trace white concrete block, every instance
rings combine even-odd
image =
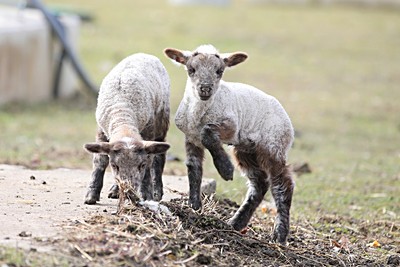
[[[20,10],[4,6],[0,6],[0,105],[9,102],[36,102],[50,99],[52,97],[53,83],[57,57],[55,56],[60,49],[52,38],[50,28],[44,17],[40,11],[32,9],[26,9]],[[64,97],[72,95],[77,89],[78,83],[78,79],[70,64],[64,64],[63,69],[59,92],[60,97]],[[80,25],[78,17],[66,17],[61,20],[65,26],[73,48],[77,49],[77,43]]]

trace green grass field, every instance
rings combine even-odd
[[[159,56],[171,76],[171,109],[174,114],[182,96],[186,77],[184,70],[171,63],[163,54],[163,48],[170,47],[192,50],[201,44],[212,43],[222,52],[245,51],[250,55],[248,61],[227,72],[223,79],[249,83],[278,98],[287,110],[296,129],[297,137],[289,159],[291,163],[308,162],[313,172],[297,178],[292,212],[294,217],[315,220],[322,212],[373,220],[383,219],[398,220],[400,209],[400,12],[391,10],[338,7],[253,5],[246,1],[234,1],[229,7],[177,7],[168,5],[166,1],[142,1],[124,0],[108,1],[48,0],[47,5],[57,8],[89,12],[95,16],[94,22],[82,24],[79,47],[80,58],[97,85],[111,68],[123,58],[135,52],[145,52]],[[0,162],[20,164],[38,168],[70,167],[91,168],[91,156],[83,151],[82,145],[95,139],[94,101],[83,99],[76,101],[61,101],[31,105],[7,105],[0,108]],[[241,201],[245,193],[245,179],[237,172],[233,182],[226,182],[219,178],[208,157],[205,167],[205,176],[218,178],[218,193]],[[183,134],[172,124],[167,140],[173,145],[169,152],[184,159]],[[165,170],[171,173],[186,173],[184,163],[169,162]]]

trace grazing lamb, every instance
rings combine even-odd
[[[89,152],[94,153],[92,178],[89,185],[84,204],[95,204],[100,198],[100,193],[103,186],[103,177],[109,162],[115,178],[139,192],[144,200],[160,200],[163,194],[162,175],[166,154],[169,144],[164,142],[169,126],[169,89],[170,83],[168,74],[159,59],[151,55],[139,53],[130,56],[121,61],[104,79],[100,88],[96,112],[96,118],[98,125],[98,130],[95,143],[85,144],[84,148]],[[118,198],[119,189],[117,183],[111,187],[108,198]],[[135,192],[129,191],[128,197],[135,197]]]
[[[201,208],[200,186],[202,177],[202,163],[204,155],[204,148],[208,149],[213,159],[213,163],[223,179],[232,181],[234,168],[221,144],[234,145],[234,156],[240,169],[249,179],[247,196],[241,206],[229,222],[237,231],[245,228],[254,212],[259,205],[270,186],[277,208],[277,215],[272,239],[285,245],[289,231],[289,214],[294,186],[291,172],[286,164],[287,154],[292,144],[294,137],[294,131],[289,117],[279,102],[273,97],[249,85],[238,83],[225,82],[221,79],[225,68],[234,66],[246,60],[247,54],[240,52],[229,54],[220,54],[212,45],[204,45],[199,47],[193,52],[185,51],[169,48],[164,51],[167,56],[173,60],[186,66],[188,77],[184,95],[176,114],[175,121],[178,128],[185,133],[185,143],[187,158],[186,162],[189,180],[189,205],[196,210]]]

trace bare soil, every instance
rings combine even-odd
[[[187,206],[187,196],[183,193],[176,193],[176,198],[162,204],[169,208],[170,214],[159,209],[155,211],[137,204],[126,204],[119,215],[113,214],[116,210],[116,200],[107,200],[104,192],[100,205],[90,206],[82,204],[89,171],[74,172],[77,177],[71,178],[67,170],[50,171],[14,170],[5,171],[0,172],[1,196],[1,218],[0,243],[24,248],[29,257],[43,257],[43,255],[59,259],[51,266],[60,266],[60,262],[66,262],[66,266],[400,266],[400,223],[395,221],[378,221],[370,222],[328,214],[320,215],[315,221],[293,220],[288,246],[280,246],[270,241],[276,209],[263,207],[257,210],[248,227],[242,232],[234,231],[226,222],[238,208],[238,204],[228,199],[204,198],[202,211],[196,212]],[[14,180],[10,180],[10,173],[18,173]],[[106,186],[112,183],[112,179],[106,177]],[[72,180],[64,181],[62,177]]]
[[[107,172],[104,178],[104,184],[100,201],[95,205],[83,205],[87,185],[91,175],[91,170],[67,169],[43,170],[34,170],[14,165],[0,165],[0,187],[1,191],[0,198],[0,245],[5,245],[43,251],[51,250],[51,246],[45,247],[36,240],[46,240],[50,238],[58,238],[64,224],[89,216],[116,213],[118,200],[107,198],[107,193],[114,181],[111,173]],[[164,191],[163,199],[167,200],[179,196],[176,192],[186,192],[188,187],[186,177],[163,175]],[[202,185],[203,192],[215,192],[215,181],[211,179],[204,179]]]

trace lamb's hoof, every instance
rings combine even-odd
[[[114,199],[118,199],[119,197],[119,189],[118,185],[114,184],[110,189],[108,194],[108,198]]]
[[[227,181],[232,180],[233,180],[234,168],[233,164],[231,162],[228,157],[220,157],[222,158],[214,159],[214,165],[222,178]]]
[[[288,242],[287,244],[287,236],[286,236],[280,234],[276,231],[274,231],[272,239],[273,241],[283,246],[287,246]]]
[[[192,209],[198,211],[196,210],[200,210],[202,206],[201,201],[197,201],[189,200],[189,205]]]
[[[148,192],[141,192],[141,196],[144,201],[148,201],[155,200],[153,194],[154,193]],[[132,197],[132,195],[137,196],[134,194],[130,194]]]
[[[232,226],[233,229],[237,231],[241,231],[242,229],[243,228],[239,226],[239,225],[234,218],[232,218],[228,220],[227,223],[228,225]]]
[[[162,190],[161,192],[154,192],[153,196],[153,200],[157,201],[161,201],[163,194]]]
[[[100,194],[92,191],[88,191],[86,195],[84,203],[89,205],[93,205],[97,203],[96,202],[100,200]]]
[[[114,191],[110,191],[108,194],[108,198],[115,199],[119,199],[119,193]]]

